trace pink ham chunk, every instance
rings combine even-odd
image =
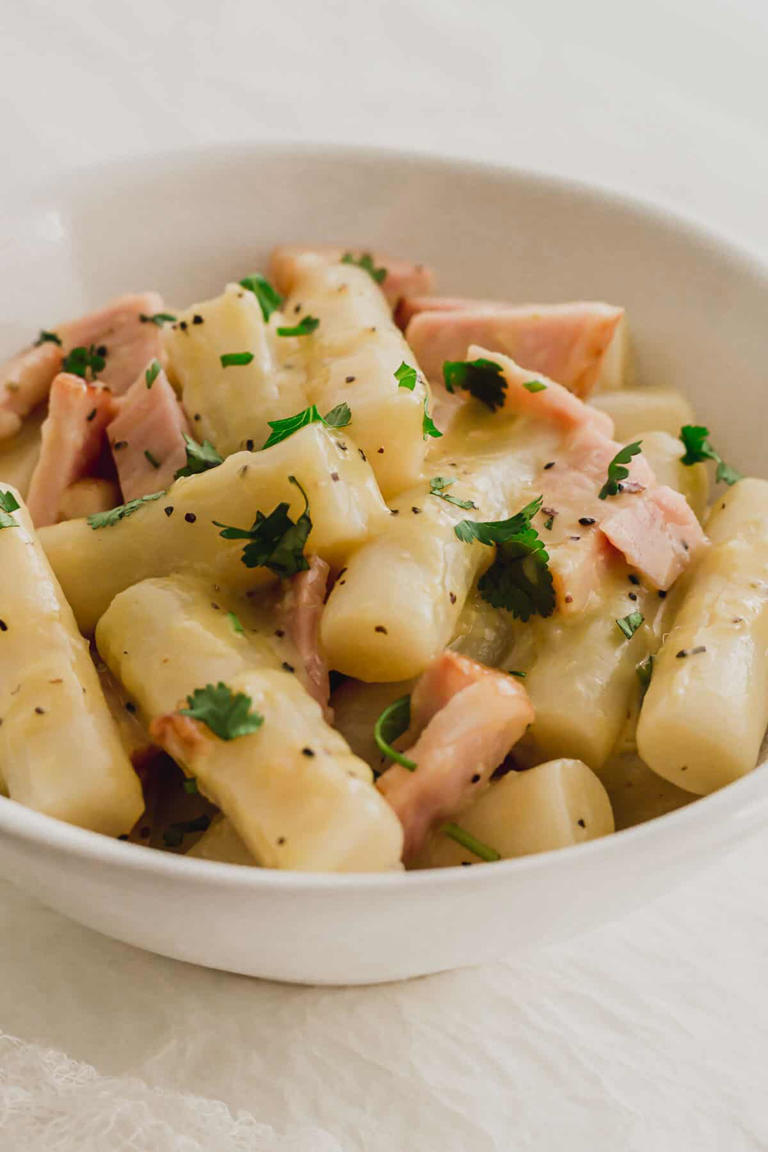
[[[407,325],[405,337],[429,380],[442,379],[443,362],[469,359],[468,350],[471,344],[481,344],[492,351],[502,353],[523,364],[534,374],[541,373],[581,397],[588,396],[596,384],[604,357],[624,314],[623,309],[602,303],[588,302],[536,306],[478,305],[472,307],[452,299],[440,310],[417,312]]]
[[[659,484],[641,452],[626,465],[629,474],[616,494],[600,500],[599,493],[608,477],[608,467],[622,446],[612,439],[612,422],[558,384],[540,375],[536,379],[546,387],[533,393],[524,387],[533,375],[504,356],[473,346],[470,351],[471,359],[482,357],[496,361],[503,369],[506,384],[505,409],[559,425],[563,432],[562,447],[536,480],[536,488],[543,496],[542,524],[551,517],[551,527],[542,533],[549,556],[559,610],[569,614],[585,610],[593,592],[597,592],[611,552],[606,552],[606,542],[659,589],[667,589],[707,542],[693,511],[682,496]]]
[[[178,469],[184,466],[186,459],[184,434],[190,432],[187,420],[164,371],[160,371],[147,388],[147,369],[143,369],[123,398],[117,401],[117,414],[106,430],[117,470],[124,501],[128,501],[166,488],[171,484]]]
[[[59,508],[63,493],[76,481],[84,477],[97,461],[102,447],[104,431],[114,414],[115,402],[110,391],[98,384],[87,383],[77,376],[60,373],[51,384],[48,416],[43,424],[40,455],[30,482],[27,505],[34,524],[39,527],[55,523],[59,516]]]
[[[105,346],[107,350],[105,367],[99,377],[99,381],[110,388],[114,395],[120,395],[130,386],[143,364],[160,354],[159,330],[154,323],[140,321],[140,315],[152,315],[162,310],[163,302],[157,293],[147,292],[119,298],[98,311],[75,320],[58,325],[54,330],[62,345],[48,341],[24,350],[0,367],[0,439],[13,435],[18,429],[24,417],[47,398],[53,379],[61,369],[63,357],[75,347]]]
[[[420,851],[430,830],[442,821],[453,818],[469,805],[487,783],[491,775],[533,721],[534,710],[525,690],[519,682],[504,674],[467,660],[457,669],[454,653],[445,653],[423,674],[427,678],[419,704],[419,684],[414,691],[418,707],[433,715],[405,755],[418,766],[413,771],[395,763],[378,779],[377,786],[396,812],[404,828],[404,859],[407,863]],[[434,697],[431,706],[424,699],[433,693]]]
[[[297,671],[307,691],[320,705],[328,722],[333,721],[333,712],[329,705],[330,686],[328,665],[320,647],[320,623],[326,595],[329,573],[329,565],[317,555],[309,557],[309,568],[291,577],[280,610],[289,638],[293,644],[300,662]]]
[[[628,563],[641,571],[652,586],[660,590],[667,590],[707,544],[707,539],[696,517],[681,494],[666,486],[657,486],[648,492],[642,500],[628,498],[623,505],[602,521],[600,531],[610,543],[623,554]]]
[[[391,258],[380,254],[371,254],[376,268],[384,267],[387,273],[380,286],[393,309],[402,297],[427,293],[431,290],[433,277],[432,270],[425,265]],[[337,263],[349,252],[358,259],[364,250],[329,246],[306,248],[295,246],[278,246],[271,254],[269,271],[271,280],[282,294],[287,295],[292,291],[302,257],[313,256],[328,264]]]

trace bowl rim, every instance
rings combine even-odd
[[[470,886],[502,881],[507,876],[567,866],[600,853],[610,859],[627,844],[648,845],[655,836],[675,836],[693,824],[721,822],[735,816],[761,794],[768,800],[768,791],[761,780],[766,761],[760,761],[753,771],[710,795],[698,797],[686,806],[607,836],[567,847],[495,862],[493,869],[455,866],[400,872],[351,873],[284,871],[209,860],[153,849],[88,830],[31,809],[7,797],[0,796],[0,836],[56,850],[89,863],[115,864],[137,873],[154,873],[170,879],[218,882],[234,888],[258,891],[289,889],[296,892],[333,893],[341,889],[361,891],[421,890],[444,884]],[[524,167],[442,153],[365,145],[264,139],[247,142],[214,143],[139,153],[102,163],[72,166],[56,174],[55,190],[43,177],[7,187],[0,195],[3,207],[23,199],[25,206],[61,197],[75,197],[84,178],[98,174],[100,185],[145,181],[148,175],[170,174],[188,164],[214,166],[275,161],[321,161],[412,166],[441,173],[467,174],[578,197],[668,229],[736,265],[768,286],[768,263],[722,232],[693,216],[684,215],[661,197],[641,198],[607,185]]]

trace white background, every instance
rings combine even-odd
[[[0,1150],[64,1149],[337,1152],[688,1151],[768,1149],[768,840],[750,844],[654,906],[564,947],[518,961],[376,989],[326,990],[288,988],[191,968],[125,948],[66,922],[5,887],[0,888],[0,1031],[62,1052],[97,1069],[77,1100],[37,1078],[38,1051],[21,1072],[18,1046],[0,1046]],[[768,3],[764,0],[390,0],[386,3],[261,0],[6,1],[0,8],[0,115],[3,182],[55,180],[62,167],[91,165],[120,156],[218,141],[284,139],[385,144],[476,157],[577,176],[676,206],[768,257]],[[228,1113],[211,1111],[209,1137],[200,1137],[179,1096],[137,1145],[102,1128],[120,1100],[131,1099],[119,1131],[157,1112],[159,1097],[115,1077],[138,1076],[149,1086],[218,1100],[246,1113],[236,1137]],[[29,1133],[22,1138],[3,1108],[26,1094]]]

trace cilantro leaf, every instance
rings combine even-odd
[[[379,285],[383,282],[387,275],[387,269],[383,267],[376,268],[374,262],[372,255],[369,253],[363,253],[360,257],[356,257],[350,252],[346,252],[341,259],[341,263],[356,266],[369,273],[373,280]]]
[[[555,598],[552,577],[548,566],[549,556],[531,521],[533,517],[541,508],[543,498],[540,496],[515,515],[504,521],[480,522],[465,520],[454,526],[454,532],[459,539],[468,543],[476,541],[486,545],[497,545],[497,552],[494,561],[478,582],[478,589],[485,600],[493,606],[511,611],[516,618],[527,621],[533,613],[546,617],[554,612]]]
[[[410,771],[415,771],[417,764],[392,747],[392,742],[399,738],[408,729],[410,722],[410,696],[406,695],[398,699],[382,711],[374,726],[374,739],[377,746],[382,755],[406,768]]]
[[[264,321],[268,321],[272,313],[280,308],[283,302],[283,298],[269,282],[266,278],[258,274],[243,278],[239,282],[240,286],[253,293],[256,297],[261,309]]]
[[[530,393],[537,393],[547,389],[547,385],[539,380],[532,380],[523,383],[522,387]]]
[[[457,387],[464,389],[494,411],[504,405],[507,384],[501,366],[495,362],[484,358],[479,358],[473,361],[445,361],[443,365],[443,373],[446,389],[453,393]]]
[[[0,529],[20,526],[11,513],[19,509],[20,506],[13,493],[9,490],[0,490]]]
[[[233,693],[226,684],[220,682],[215,686],[209,683],[203,688],[196,689],[187,699],[187,708],[181,709],[180,714],[188,716],[203,723],[216,735],[223,740],[228,741],[253,733],[260,728],[264,720],[262,715],[252,710],[252,698],[241,692]]]
[[[439,438],[444,435],[436,426],[429,412],[428,405],[428,397],[425,396],[423,408],[422,431],[424,439],[433,438]]]
[[[147,389],[151,389],[161,370],[161,366],[157,359],[153,359],[145,373],[145,381]]]
[[[394,373],[396,379],[400,388],[404,388],[413,392],[418,379],[418,374],[417,369],[403,361]]]
[[[460,508],[467,510],[472,509],[476,509],[477,505],[472,500],[462,500],[445,491],[449,487],[455,483],[455,478],[438,477],[432,478],[429,482],[429,490],[430,494],[438,497]]]
[[[351,421],[351,412],[347,403],[343,402],[333,408],[324,418],[314,404],[292,416],[274,421],[268,421],[268,425],[272,430],[267,440],[262,447],[266,449],[282,441],[301,429],[314,423],[322,423],[327,426],[337,428],[346,427]]]
[[[158,499],[164,495],[164,490],[137,498],[107,511],[94,514],[87,518],[89,526],[94,530],[115,525],[121,520],[133,514],[144,504]]]
[[[629,478],[629,469],[623,465],[629,464],[632,458],[641,452],[641,440],[627,445],[620,449],[608,465],[608,478],[599,493],[599,498],[603,500],[610,496],[618,495],[621,491],[621,482]]]
[[[307,315],[296,326],[277,327],[277,334],[282,337],[301,336],[310,334],[316,330],[320,323],[320,319]]]
[[[631,639],[632,637],[644,621],[644,617],[642,613],[638,611],[633,611],[623,618],[617,619],[616,624],[626,639]]]
[[[159,312],[151,315],[143,314],[138,315],[140,322],[147,323],[152,323],[161,328],[166,323],[175,323],[177,319],[175,315],[163,312]]]
[[[214,522],[221,529],[220,536],[226,539],[240,539],[249,541],[243,548],[242,561],[248,568],[265,566],[281,577],[289,577],[309,567],[304,554],[304,547],[312,527],[307,496],[297,479],[292,475],[287,478],[300,490],[305,502],[305,509],[294,524],[288,515],[289,503],[280,502],[267,517],[258,511],[251,529],[241,529]]]
[[[680,429],[680,438],[686,450],[680,462],[688,466],[710,459],[717,462],[716,477],[716,482],[723,482],[731,486],[742,478],[742,474],[727,464],[709,441],[709,429],[703,426],[686,425]]]
[[[56,332],[50,332],[45,330],[41,330],[37,339],[34,343],[34,346],[38,346],[50,341],[62,347],[62,341]]]
[[[237,352],[235,353],[227,353],[220,355],[220,362],[222,367],[237,366],[245,366],[251,363],[254,359],[254,354],[250,352]]]
[[[186,452],[186,464],[175,472],[174,479],[201,473],[217,466],[223,462],[223,458],[208,440],[204,440],[202,446],[184,432],[184,437]]]
[[[491,863],[501,859],[500,853],[495,849],[485,844],[453,821],[441,826],[440,831],[447,836],[466,848],[481,859]]]
[[[78,376],[84,379],[94,379],[98,373],[104,369],[106,362],[106,348],[102,346],[95,347],[92,343],[89,348],[82,346],[72,349],[62,362],[62,371]]]

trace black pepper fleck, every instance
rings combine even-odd
[[[173,506],[165,506],[164,511],[167,517],[169,517],[173,514],[174,508]]]
[[[585,828],[586,824],[583,818],[580,818],[577,822],[577,823],[581,828]]]
[[[544,470],[548,470],[555,466],[555,461],[547,462],[544,466]]]
[[[411,511],[415,514],[419,514],[423,511],[418,507],[416,506],[412,506]]]
[[[330,473],[330,474],[332,481],[337,482],[341,479],[338,473],[338,472],[333,471],[335,472]]]
[[[44,708],[40,706],[36,706],[34,710],[36,714],[41,715],[45,714],[45,710]]]
[[[307,757],[314,757],[315,753],[313,749],[309,747],[303,747],[302,750],[302,754]]]
[[[274,635],[280,638],[284,637],[285,633],[286,632],[282,629],[279,628],[275,630]]]
[[[583,526],[590,526],[596,524],[596,519],[592,517],[585,516],[579,518],[578,523]]]
[[[198,314],[194,314],[192,321],[194,325],[198,325],[203,323],[204,319],[202,315]]]
[[[630,573],[628,577],[630,583],[634,585],[639,585],[640,583],[639,577],[636,574]]]
[[[253,451],[254,447],[254,440],[249,438],[245,442],[245,448],[249,451]]]
[[[658,597],[661,599],[665,599],[668,593],[664,590],[659,590],[658,593]]]
[[[8,630],[8,626],[6,622],[5,621],[0,619],[0,631],[4,632]]]
[[[130,701],[125,702],[125,709],[131,714],[136,714],[136,705]]]
[[[185,521],[189,523],[194,523],[197,519],[196,515],[192,512],[187,512],[184,517]]]
[[[471,778],[471,783],[476,783],[480,781],[481,777],[480,773],[475,773]]]
[[[97,410],[96,408],[93,408],[86,418],[86,422],[91,422],[95,418]]]
[[[449,591],[449,599],[451,603],[451,604],[455,604],[457,599],[457,598],[455,593],[451,591],[450,593]]]
[[[282,669],[290,673],[295,673],[295,667],[286,661],[282,661]]]
[[[345,378],[345,382],[347,383],[351,383],[355,381],[356,377],[354,375],[350,375]]]
[[[380,633],[386,635],[388,634],[387,628],[382,625],[377,625],[374,629],[375,632]]]
[[[630,600],[635,601],[637,601],[638,597],[636,593],[631,591],[628,595]]]

